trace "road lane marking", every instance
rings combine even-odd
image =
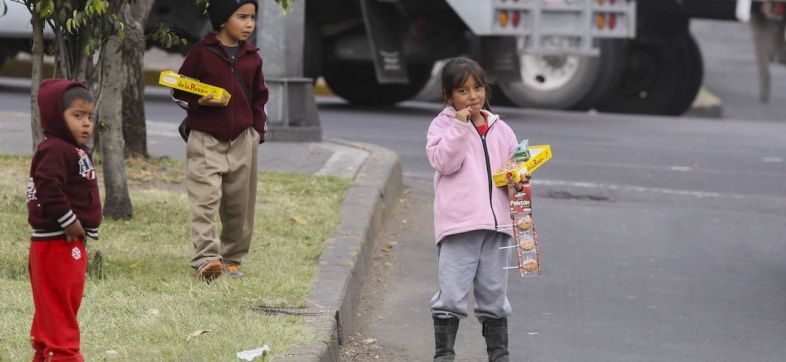
[[[763,157],[762,160],[763,162],[768,163],[779,163],[783,162],[783,158],[779,157]]]
[[[672,166],[669,168],[673,171],[678,171],[687,172],[692,170],[692,168],[688,166]]]
[[[684,190],[625,185],[604,184],[589,182],[580,182],[556,180],[533,179],[532,182],[535,185],[558,186],[565,186],[582,188],[600,189],[618,191],[625,191],[643,193],[657,193],[682,196],[688,196],[698,198],[707,198],[746,199],[745,195],[738,194]]]
[[[625,185],[605,184],[590,182],[583,182],[556,180],[540,179],[534,178],[531,182],[534,185],[571,187],[589,189],[596,189],[618,191],[624,191],[642,193],[656,193],[699,198],[718,198],[735,199],[739,200],[749,198],[745,195],[739,194],[685,190]],[[433,180],[433,173],[413,172],[404,172],[404,177],[409,177],[418,179],[429,180]]]

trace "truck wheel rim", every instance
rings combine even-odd
[[[580,58],[576,56],[531,55],[521,54],[520,60],[522,80],[526,87],[540,91],[552,91],[564,87],[575,77],[579,67]],[[562,42],[571,40],[560,38],[551,38],[547,42],[554,46],[559,46]],[[523,48],[520,42],[519,50]]]

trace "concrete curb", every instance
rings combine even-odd
[[[374,241],[383,222],[389,214],[402,189],[402,172],[398,155],[390,150],[374,145],[332,140],[332,142],[369,151],[369,155],[355,177],[355,183],[348,191],[342,204],[341,223],[330,239],[326,241],[327,246],[320,259],[319,265],[309,298],[309,307],[319,311],[319,316],[312,325],[318,342],[303,346],[276,360],[283,361],[306,361],[335,362],[339,361],[339,349],[351,332],[353,328],[361,290],[372,259]]]

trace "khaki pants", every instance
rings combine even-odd
[[[195,248],[195,254],[190,264],[195,268],[207,260],[223,259],[225,263],[239,265],[249,250],[254,223],[257,176],[257,151],[259,143],[259,133],[250,127],[231,142],[222,142],[203,132],[192,130],[187,143],[187,169],[186,186],[191,207],[191,222],[190,235]],[[215,220],[217,210],[222,224],[221,236],[217,239]]]

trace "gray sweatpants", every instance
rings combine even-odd
[[[469,291],[474,285],[474,294],[476,302],[475,315],[481,323],[487,318],[507,318],[512,312],[507,296],[507,288],[508,272],[502,268],[508,266],[512,249],[498,249],[512,243],[510,235],[489,230],[476,230],[445,237],[439,244],[438,261],[438,277],[439,289],[430,302],[432,315],[438,317],[456,316],[463,319],[467,317]]]

